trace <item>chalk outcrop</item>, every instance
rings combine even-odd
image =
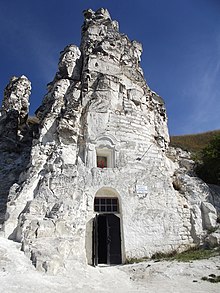
[[[4,97],[0,114],[0,136],[5,138],[7,141],[10,140],[16,144],[16,140],[17,141],[22,139],[18,137],[21,132],[26,122],[28,116],[29,106],[29,99],[31,92],[31,84],[29,80],[24,75],[20,77],[12,77],[4,92]],[[8,142],[7,145],[8,148]]]
[[[19,175],[26,167],[29,162],[29,158],[32,136],[30,128],[27,123],[29,104],[29,99],[31,91],[31,83],[25,76],[17,77],[13,76],[11,79],[4,92],[4,97],[0,111],[0,163],[1,167],[0,178],[0,231],[1,229],[6,217],[6,206],[10,187],[19,180]]]
[[[62,267],[67,269],[74,263],[124,263],[126,259],[150,256],[157,252],[181,251],[193,245],[203,243],[208,230],[216,226],[217,213],[210,188],[193,174],[193,163],[187,153],[180,150],[169,148],[169,139],[166,110],[163,99],[150,89],[145,80],[140,64],[142,49],[141,44],[120,33],[118,23],[112,20],[107,10],[101,9],[95,12],[90,9],[84,12],[85,19],[82,29],[82,40],[80,48],[70,44],[62,51],[54,80],[48,86],[48,92],[36,113],[39,122],[37,134],[31,138],[32,145],[26,163],[15,183],[11,180],[11,187],[8,191],[7,217],[3,228],[5,236],[22,243],[22,249],[38,269],[55,273]],[[20,120],[27,118],[28,100],[13,99],[11,94],[10,98],[4,100],[2,108],[16,110]],[[18,169],[18,163],[15,159],[10,166]],[[97,241],[102,249],[98,250]],[[107,242],[101,244],[101,238]],[[5,163],[4,168],[9,168]]]

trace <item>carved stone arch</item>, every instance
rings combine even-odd
[[[109,194],[111,197],[112,195],[115,196],[119,198],[120,196],[116,189],[108,186],[103,186],[103,187],[98,189],[95,194],[95,196],[102,196],[104,194]]]
[[[85,160],[86,166],[91,168],[95,167],[108,168],[115,168],[116,166],[117,154],[118,150],[119,142],[114,136],[110,134],[106,135],[107,134],[102,134],[97,137],[96,138],[89,141],[87,143],[85,147]],[[104,160],[104,165],[100,166],[99,167],[98,161],[98,157],[103,157],[100,159]]]
[[[110,134],[106,135],[107,134],[103,134],[101,135],[100,135],[96,138],[94,142],[96,143],[94,144],[99,144],[101,142],[105,142],[110,145],[115,146],[120,142],[114,137],[114,136]]]
[[[118,142],[115,137],[109,134],[110,135],[101,135],[98,137],[96,139],[94,143],[95,143],[96,153],[96,166],[102,168],[114,168],[116,165],[116,151]]]

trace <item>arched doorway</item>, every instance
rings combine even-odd
[[[121,241],[121,229],[119,203],[118,199],[117,194],[113,194],[112,191],[102,189],[101,192],[97,193],[94,202],[94,211],[97,213],[93,221],[93,265],[104,264],[110,265],[115,264],[122,264]]]

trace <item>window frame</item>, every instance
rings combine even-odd
[[[120,213],[119,208],[119,202],[117,197],[95,197],[94,200],[94,207],[93,205],[94,212],[99,213],[113,213],[118,214]]]

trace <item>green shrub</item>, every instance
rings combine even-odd
[[[171,140],[170,145],[175,147],[179,147],[183,149],[191,152],[191,156],[193,160],[198,164],[195,170],[198,176],[206,182],[210,184],[215,184],[220,185],[220,130],[215,130],[217,131],[212,131],[199,134],[178,136],[171,136]]]
[[[205,147],[201,153],[201,157],[202,163],[197,165],[196,171],[200,178],[201,177],[207,183],[220,185],[220,135],[216,135],[210,142],[207,147]]]

